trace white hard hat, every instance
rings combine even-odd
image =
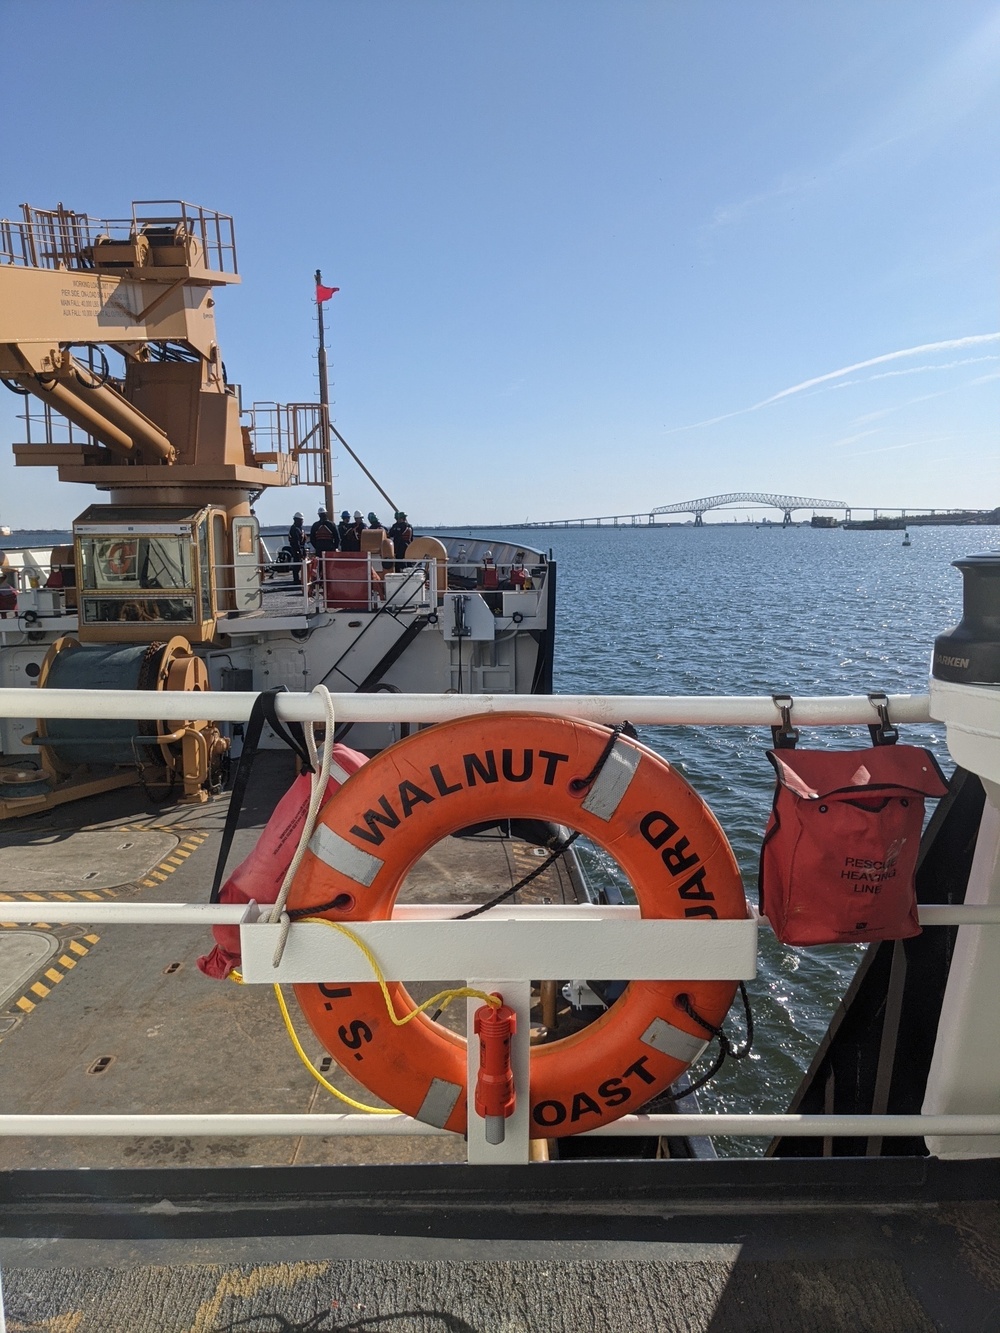
[[[300,512],[296,512],[293,516],[293,520],[301,520],[305,516]]]

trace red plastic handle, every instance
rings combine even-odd
[[[480,1061],[475,1096],[475,1110],[482,1117],[509,1117],[515,1109],[515,1095],[511,1059],[511,1038],[516,1030],[516,1015],[513,1009],[502,1003],[497,1009],[485,1004],[477,1010],[474,1019],[474,1031],[480,1039]],[[503,996],[494,993],[501,1002]]]

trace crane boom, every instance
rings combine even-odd
[[[142,503],[151,491],[175,504],[223,503],[230,514],[247,514],[252,497],[268,486],[293,484],[298,470],[294,447],[256,453],[252,433],[241,425],[239,395],[227,381],[216,334],[214,288],[239,282],[231,218],[181,201],[133,203],[131,218],[121,221],[98,220],[68,209],[40,210],[24,204],[22,221],[0,221],[0,375],[10,387],[43,403],[41,439],[30,439],[13,445],[17,466],[58,466],[60,480],[88,483],[111,492],[114,503]],[[104,348],[122,355],[122,375],[111,377]],[[60,435],[59,418],[73,424],[84,438]],[[103,373],[94,371],[95,349],[99,349]]]

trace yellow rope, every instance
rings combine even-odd
[[[307,917],[302,920],[329,926],[346,936],[362,951],[372,970],[380,987],[390,1021],[397,1027],[405,1025],[418,1015],[439,1002],[442,1010],[457,998],[478,998],[495,1009],[502,1003],[497,997],[473,988],[466,987],[443,991],[432,997],[401,1018],[395,1013],[385,978],[374,954],[363,940],[344,925],[319,917]],[[331,1084],[313,1065],[298,1039],[280,985],[274,984],[274,990],[287,1032],[300,1059],[316,1081],[337,1099],[362,1112],[379,1115],[401,1114],[394,1108],[376,1108],[357,1101]],[[230,979],[239,984],[244,984],[242,974],[234,969],[230,974]]]
[[[497,997],[476,989],[466,987],[443,991],[431,997],[402,1018],[398,1017],[393,1008],[386,981],[374,954],[363,940],[343,924],[320,917],[304,917],[302,921],[325,925],[334,929],[347,937],[362,951],[379,984],[390,1020],[397,1027],[403,1026],[440,1001],[440,1010],[445,1008],[456,998],[478,998],[495,1009],[502,1003]]]
[[[395,1108],[378,1108],[361,1103],[335,1087],[317,1070],[302,1047],[293,1026],[280,986],[274,984],[274,990],[288,1034],[300,1059],[312,1075],[321,1086],[341,1101],[360,1111],[376,1115],[389,1115],[400,1114]]]

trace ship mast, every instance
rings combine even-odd
[[[316,298],[319,336],[318,359],[320,399],[323,437],[328,455],[327,465],[324,470],[325,474],[324,499],[327,512],[332,519],[334,513],[333,470],[332,442],[330,426],[328,368],[325,338],[323,303],[320,297],[320,289],[323,284],[321,272],[318,268],[315,272]]]
[[[326,470],[325,501],[327,513],[333,517],[333,470],[332,437],[336,438],[390,506],[394,513],[399,507],[376,479],[330,420],[329,403],[328,367],[325,340],[325,330],[323,310],[323,302],[320,298],[320,290],[323,286],[321,271],[317,269],[315,273],[316,295],[319,335],[318,361],[320,396],[320,407],[323,429],[329,456]],[[328,291],[337,289],[323,289]]]

